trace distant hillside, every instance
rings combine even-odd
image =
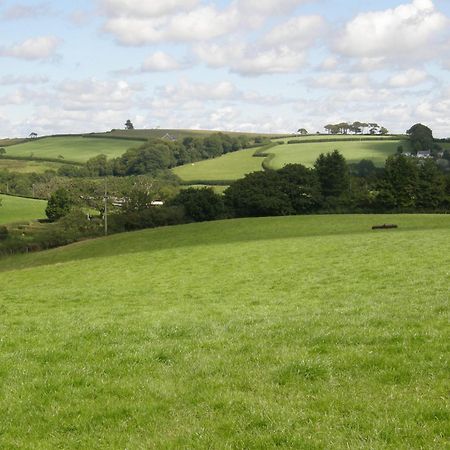
[[[362,159],[372,160],[376,166],[383,166],[387,157],[395,153],[400,144],[405,151],[409,150],[410,144],[406,139],[401,140],[395,137],[360,137],[350,136],[322,135],[320,136],[306,136],[301,138],[275,139],[279,144],[268,148],[264,147],[257,149],[243,150],[222,156],[218,158],[203,161],[174,168],[173,172],[185,183],[204,183],[211,184],[238,179],[251,172],[267,169],[279,169],[288,164],[296,163],[311,167],[320,154],[330,152],[336,149],[342,153],[349,163],[358,162]]]
[[[101,133],[94,133],[88,134],[85,136],[96,137],[106,137],[129,139],[140,139],[157,138],[172,137],[178,140],[182,140],[186,137],[205,137],[220,132],[229,135],[245,135],[250,137],[263,136],[270,138],[278,137],[280,134],[249,133],[245,132],[235,132],[216,130],[197,130],[175,129],[136,129],[130,130],[114,129],[109,132]]]

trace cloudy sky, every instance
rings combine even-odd
[[[127,118],[131,119],[136,128],[192,128],[268,132],[292,132],[303,126],[311,132],[322,131],[326,123],[357,120],[381,123],[393,132],[403,132],[414,123],[421,122],[430,126],[436,136],[450,137],[450,0],[134,0],[22,1],[0,0],[0,137],[24,136],[33,131],[42,134],[99,131],[122,127]]]

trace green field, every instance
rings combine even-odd
[[[327,142],[292,144],[283,144],[271,148],[266,152],[270,155],[265,159],[269,167],[273,169],[279,169],[290,163],[298,163],[308,166],[312,166],[319,155],[337,149],[342,153],[349,163],[358,162],[362,159],[370,159],[378,166],[382,166],[388,156],[395,153],[398,146],[402,145],[405,151],[409,149],[409,141],[390,140],[384,141],[377,140],[373,142]],[[251,172],[262,170],[262,163],[265,158],[253,156],[257,149],[247,149],[227,154],[217,158],[185,165],[174,168],[173,172],[185,182],[205,181],[212,182],[219,180],[236,180]]]
[[[45,209],[47,205],[47,201],[26,198],[3,195],[0,195],[1,202],[0,211],[0,224],[6,224],[18,222],[25,222],[46,217],[45,213]]]
[[[275,156],[269,160],[269,167],[275,169],[279,169],[290,163],[297,163],[312,167],[315,161],[321,153],[325,153],[330,152],[336,149],[340,151],[349,163],[356,163],[363,159],[367,159],[371,160],[378,166],[383,166],[387,157],[395,153],[398,146],[402,145],[405,151],[409,149],[409,141],[389,140],[391,141],[361,142],[338,142],[306,144],[288,144],[280,145],[269,150],[270,154]]]
[[[125,152],[128,148],[140,146],[143,142],[139,141],[105,138],[93,138],[78,136],[65,136],[61,137],[51,137],[33,140],[29,140],[25,143],[15,145],[7,147],[7,155],[12,156],[29,157],[47,159],[61,159],[61,162],[68,161],[83,163],[89,159],[100,154],[104,154],[110,158],[119,156]]]
[[[450,426],[448,361],[449,357],[449,318],[450,216],[425,215],[349,216],[307,216],[223,221],[156,229],[88,241],[50,251],[0,259],[0,378],[0,448],[133,449],[262,449],[275,448],[310,449],[442,449],[448,447]],[[398,223],[399,230],[372,232],[371,224]]]
[[[167,133],[178,140],[182,140],[186,137],[205,137],[215,133],[222,133],[233,136],[242,135],[251,137],[260,136],[272,137],[279,136],[274,134],[258,133],[237,132],[218,130],[201,130],[179,129],[164,129],[156,128],[154,129],[138,129],[128,130],[116,129],[109,132],[101,133],[92,133],[91,135],[110,137],[115,137],[131,139],[136,138],[140,139],[143,138],[147,139],[152,138],[163,138]]]
[[[44,161],[38,161],[34,160],[30,161],[26,160],[2,159],[0,157],[0,170],[7,170],[11,172],[22,173],[43,173],[48,170],[52,170],[57,171],[62,164],[60,163]]]
[[[306,141],[306,142],[319,140],[342,141],[364,140],[377,141],[390,140],[407,139],[407,135],[389,135],[385,136],[375,135],[366,135],[324,134],[312,134],[310,135],[303,135],[305,136],[294,135],[287,137],[279,139],[274,139],[275,141],[280,142],[284,142],[286,143],[291,140],[300,141]]]
[[[262,170],[262,165],[263,158],[252,157],[256,150],[255,148],[252,148],[230,153],[221,156],[217,158],[201,161],[173,168],[173,172],[183,180],[188,182],[205,181],[230,180],[235,180],[244,177],[247,173]]]

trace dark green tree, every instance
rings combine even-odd
[[[288,184],[276,171],[268,171],[266,172],[255,172],[248,174],[243,178],[234,182],[224,193],[225,203],[228,208],[238,217],[258,216],[273,216],[290,215],[295,214],[295,210],[292,204]]]
[[[300,164],[288,164],[277,172],[283,181],[282,188],[289,196],[292,206],[297,214],[304,214],[314,212],[320,207],[322,200],[320,185],[319,180],[315,171]]]
[[[418,183],[416,203],[417,208],[424,211],[434,211],[440,208],[445,199],[445,177],[439,170],[434,160],[425,160],[420,165],[418,173]]]
[[[130,130],[134,129],[134,127],[131,121],[129,120],[131,119],[127,119],[126,123],[125,124],[125,129]]]
[[[325,154],[321,154],[316,161],[314,165],[319,181],[322,195],[326,198],[328,197],[339,198],[348,193],[350,185],[349,170],[344,157],[338,150],[334,150],[333,152]]]
[[[222,196],[215,193],[212,188],[203,188],[199,189],[191,188],[180,191],[178,195],[171,201],[171,205],[176,206],[182,206],[184,209],[184,213],[187,220],[197,222],[214,220],[224,217],[225,211],[224,202]]]
[[[406,133],[410,136],[412,147],[415,152],[432,150],[434,143],[433,135],[431,129],[421,123],[417,123],[410,128]]]
[[[390,190],[390,194],[395,200],[395,205],[398,209],[410,211],[414,209],[416,203],[416,199],[418,186],[418,168],[415,160],[401,155],[392,155],[386,160],[385,169],[385,180],[387,184],[387,189]]]
[[[68,191],[62,188],[55,191],[50,197],[45,211],[48,218],[52,222],[53,222],[63,217],[69,213],[74,203]]]

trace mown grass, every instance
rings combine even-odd
[[[85,137],[79,136],[65,136],[61,137],[51,137],[27,141],[27,142],[11,146],[7,148],[7,156],[31,157],[45,159],[56,159],[62,157],[60,162],[69,161],[82,163],[95,156],[100,154],[104,154],[110,158],[119,156],[125,152],[128,148],[135,147],[142,145],[142,141],[137,141],[116,139],[104,138],[106,139]]]
[[[387,157],[395,153],[400,144],[406,152],[410,147],[410,141],[388,140],[390,141],[378,141],[370,142],[366,141],[356,142],[322,142],[318,143],[290,144],[280,145],[269,150],[269,152],[275,156],[269,160],[269,166],[274,169],[278,169],[290,163],[298,163],[307,166],[312,166],[317,158],[321,153],[326,153],[336,149],[340,151],[349,163],[356,163],[363,159],[368,159],[372,161],[378,166],[383,166]]]
[[[217,158],[197,162],[177,167],[171,170],[184,181],[188,182],[193,181],[198,181],[235,180],[243,177],[248,173],[262,170],[262,165],[263,158],[252,157],[256,149],[251,148],[226,154]]]
[[[237,220],[164,228],[114,236],[33,255],[22,255],[1,260],[0,337],[0,446],[4,448],[276,448],[429,448],[442,449],[449,439],[448,378],[448,317],[450,250],[450,216],[319,216]],[[401,227],[397,230],[372,232],[370,225],[393,221]]]
[[[47,201],[26,198],[4,195],[0,195],[1,202],[0,211],[0,224],[6,224],[18,222],[27,222],[35,219],[46,218],[45,209],[47,205]]]
[[[25,160],[3,159],[0,158],[0,170],[7,170],[11,172],[22,173],[43,173],[49,170],[57,171],[62,164],[53,162],[30,160],[32,161]]]

